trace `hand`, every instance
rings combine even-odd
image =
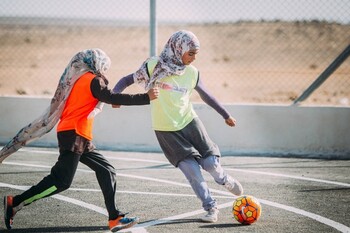
[[[236,125],[236,121],[231,115],[229,118],[225,119],[225,123],[230,126],[233,127]]]
[[[157,99],[159,94],[159,88],[157,87],[153,87],[155,88],[151,88],[147,93],[151,101],[152,100]]]
[[[122,106],[120,105],[113,105],[112,103],[112,108],[120,108]]]

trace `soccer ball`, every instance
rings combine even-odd
[[[237,197],[233,203],[233,207],[232,212],[235,219],[239,222],[243,224],[251,224],[257,221],[261,215],[261,206],[258,200],[252,196],[246,195],[241,196]]]

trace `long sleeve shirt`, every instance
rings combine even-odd
[[[108,82],[101,77],[97,76],[91,81],[90,89],[94,97],[100,101],[108,104],[121,105],[142,105],[149,104],[150,100],[148,94],[123,94],[119,92],[111,92],[113,91],[108,88]]]
[[[225,119],[229,118],[230,114],[228,112],[216,99],[206,88],[200,78],[198,78],[198,82],[195,88],[195,89],[198,93],[200,97],[206,104],[210,106],[214,109]],[[120,93],[127,87],[133,84],[134,82],[133,74],[130,74],[119,80],[119,82],[114,86],[113,91],[115,93]]]

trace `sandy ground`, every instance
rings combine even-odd
[[[350,43],[350,25],[316,22],[264,22],[258,23],[246,22],[227,24],[158,26],[158,53],[171,35],[175,30],[184,29],[193,31],[201,41],[201,51],[194,64],[199,70],[203,81],[211,91],[222,103],[254,103],[291,104],[331,63]],[[0,24],[0,95],[43,95],[49,97],[53,95],[59,78],[71,58],[76,52],[88,48],[101,48],[112,58],[112,65],[109,75],[111,87],[122,77],[135,71],[149,55],[149,27],[107,27],[97,26],[87,27],[47,25],[20,25]],[[331,105],[350,106],[350,60],[348,59],[305,101],[304,105]],[[138,87],[134,86],[126,91],[130,93],[144,91]],[[199,101],[199,97],[194,94],[193,101]]]

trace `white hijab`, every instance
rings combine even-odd
[[[111,64],[110,58],[100,49],[88,49],[90,50],[85,50],[78,53],[73,57],[65,69],[61,77],[53,98],[50,105],[42,115],[26,126],[21,129],[13,139],[4,146],[0,152],[0,163],[7,157],[25,145],[51,131],[52,129],[58,122],[64,109],[67,98],[68,98],[74,84],[81,76],[87,72],[91,72],[97,75],[104,76]]]
[[[177,75],[182,75],[186,67],[182,62],[182,57],[184,53],[190,50],[197,50],[201,47],[198,39],[192,32],[184,30],[176,32],[170,37],[163,50],[158,58],[158,62],[155,67],[152,75],[149,78],[147,68],[147,64],[150,58],[145,61],[139,69],[139,70],[134,73],[134,78],[135,82],[144,87],[146,91],[152,88],[157,79],[158,80],[168,76]]]

